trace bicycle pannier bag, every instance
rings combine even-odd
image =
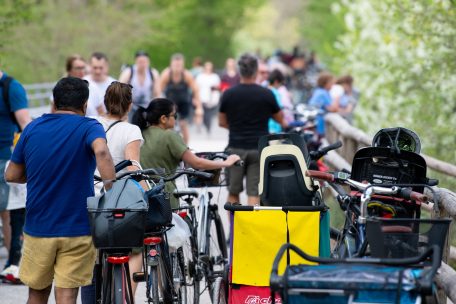
[[[172,218],[172,211],[168,193],[163,191],[164,185],[160,185],[146,192],[147,200],[148,198],[149,210],[147,215],[146,224],[146,232],[154,231],[158,228],[171,224]]]
[[[144,191],[139,184],[131,178],[117,180],[113,185],[111,190],[98,196],[88,198],[87,202],[92,235],[94,244],[96,248],[126,248],[141,247],[144,235],[144,229],[146,222],[146,217],[148,210],[148,205],[146,200]]]

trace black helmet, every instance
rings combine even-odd
[[[420,153],[421,149],[421,144],[418,135],[414,132],[408,129],[400,127],[393,128],[388,128],[382,129],[376,133],[373,139],[372,144],[373,147],[388,147],[395,150],[399,154],[400,150],[418,153]]]

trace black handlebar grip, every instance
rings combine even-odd
[[[235,205],[229,203],[227,203],[224,205],[224,209],[228,211],[252,211],[254,210],[254,206]]]
[[[196,171],[191,174],[192,175],[204,178],[205,179],[211,179],[214,175],[212,173],[199,171]]]
[[[120,162],[116,165],[115,166],[115,171],[116,173],[127,167],[132,165],[132,162],[129,160],[124,160]]]
[[[157,171],[160,171],[154,168],[148,168],[150,169],[146,169],[141,171],[143,173],[141,174],[150,175],[160,175],[160,172]]]

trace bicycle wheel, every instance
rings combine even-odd
[[[171,266],[168,256],[167,247],[163,242],[155,246],[156,254],[154,257],[147,257],[146,262],[148,273],[146,274],[147,286],[147,297],[149,303],[160,304],[162,303],[167,304],[173,303],[173,289],[172,279],[173,281]]]
[[[112,298],[112,303],[117,304],[123,304],[125,303],[125,299],[127,299],[127,295],[125,283],[125,276],[122,265],[120,264],[115,264],[117,265],[113,265],[113,272],[112,285],[111,292]]]
[[[226,237],[221,219],[216,209],[214,207],[209,214],[209,220],[207,228],[208,233],[206,234],[207,240],[207,261],[205,268],[206,283],[212,300],[212,296],[214,295],[214,284],[216,280],[224,275],[228,256],[227,255]]]
[[[198,265],[198,251],[196,237],[196,229],[193,228],[191,220],[187,215],[184,219],[190,227],[191,235],[182,248],[183,260],[183,267],[185,275],[185,283],[187,287],[186,299],[186,303],[193,303],[198,304],[200,296],[200,273]]]
[[[173,274],[173,285],[175,293],[175,299],[174,303],[183,304],[191,303],[191,301],[188,301],[187,288],[185,277],[185,268],[183,252],[181,247],[171,254],[171,262]]]
[[[212,290],[212,294],[211,298],[213,304],[225,304],[227,303],[226,284],[225,280],[221,277],[217,277],[214,282],[213,285]]]
[[[208,228],[209,233],[207,237],[208,239],[207,243],[209,244],[208,248],[209,250],[208,254],[216,265],[224,265],[228,257],[227,250],[226,237],[222,222],[217,210],[213,209],[210,214],[210,220]]]
[[[158,270],[156,266],[149,266],[148,269],[148,274],[147,278],[148,290],[147,299],[148,297],[148,303],[158,304],[160,299],[159,294]]]

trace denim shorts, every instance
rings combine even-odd
[[[9,191],[9,187],[6,182],[4,178],[5,165],[8,160],[2,159],[0,159],[0,212],[6,210],[8,203]]]

